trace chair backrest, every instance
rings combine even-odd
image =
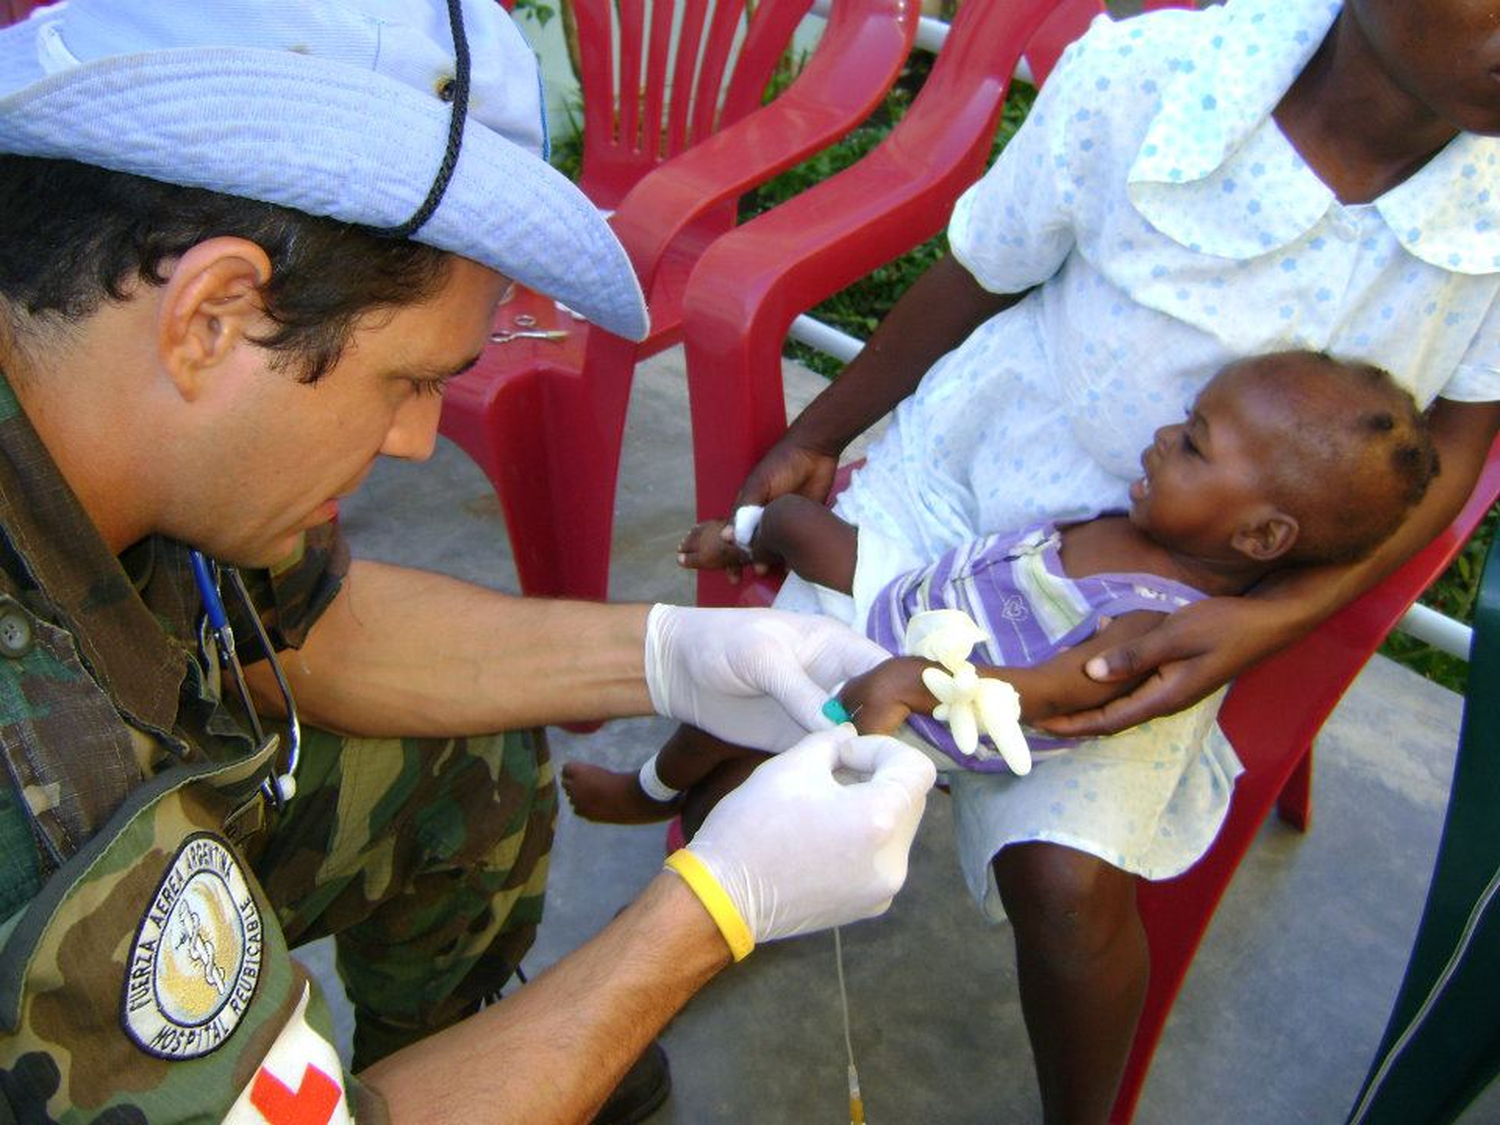
[[[600,207],[612,208],[647,171],[757,108],[796,27],[811,7],[811,0],[767,0],[713,4],[699,0],[575,0],[574,13],[578,35],[584,112],[584,152],[580,186]]]
[[[1038,85],[1046,79],[1066,43],[1083,33],[1092,19],[1105,11],[1103,0],[1059,0],[1049,5],[1031,5],[1033,13],[1047,12],[1037,24],[1035,15],[1015,10],[1026,6],[1006,0],[961,5],[943,48],[910,109],[882,146],[897,159],[928,160],[940,167],[953,166],[958,173],[953,185],[940,193],[931,226],[941,226],[961,190],[978,177],[989,154],[1012,74],[1015,48],[1025,45],[1023,53]]]

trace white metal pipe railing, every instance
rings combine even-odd
[[[1468,662],[1473,629],[1418,602],[1396,623],[1395,630],[1405,633],[1450,655]],[[804,313],[795,319],[788,333],[790,338],[847,364],[863,349],[863,341]],[[923,15],[915,42],[916,48],[936,53],[946,40],[949,29],[947,22]],[[814,16],[826,18],[833,0],[815,0],[811,11]],[[1023,58],[1014,76],[1026,82],[1033,81],[1026,62]]]
[[[793,339],[823,353],[832,356],[847,365],[863,348],[863,342],[831,325],[804,314],[797,317],[791,325],[788,335]]]
[[[1404,615],[1394,628],[1466,662],[1470,659],[1473,632],[1471,628],[1425,605],[1417,603]]]

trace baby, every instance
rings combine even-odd
[[[980,676],[1005,680],[1018,692],[1023,723],[1100,705],[1135,685],[1097,682],[1083,670],[1093,654],[1149,629],[1158,616],[1205,597],[1241,594],[1276,568],[1355,561],[1378,547],[1421,499],[1439,464],[1425,421],[1409,395],[1379,368],[1309,352],[1284,352],[1244,359],[1223,369],[1205,386],[1182,422],[1161,428],[1141,457],[1142,475],[1130,487],[1130,509],[1063,525],[1049,523],[980,538],[884,585],[864,615],[866,632],[894,653],[904,652],[906,623],[918,612],[943,608],[964,610],[988,637],[973,654]],[[700,523],[685,539],[678,562],[697,569],[779,562],[811,582],[847,593],[855,588],[857,530],[811,499],[788,494],[767,505],[758,522],[740,513],[740,537],[725,520]],[[729,758],[753,753],[683,726],[636,775],[570,762],[563,769],[563,786],[579,815],[602,822],[635,823],[670,817],[680,794]],[[899,655],[847,684],[839,698],[862,732],[907,729],[941,753],[946,768],[1005,770],[1005,762],[991,745],[969,755],[958,750],[945,726],[930,717],[937,702],[923,681],[928,660]],[[1030,747],[1039,755],[1066,750],[1068,743],[1034,737]]]

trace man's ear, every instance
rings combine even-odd
[[[263,319],[259,289],[270,279],[271,267],[267,253],[257,244],[245,239],[225,236],[210,239],[193,246],[171,265],[168,279],[159,292],[157,332],[159,359],[181,395],[192,401],[202,392],[207,376],[220,367]]]
[[[1296,517],[1278,509],[1274,509],[1258,521],[1247,525],[1234,533],[1231,542],[1234,549],[1250,560],[1261,563],[1269,563],[1286,554],[1296,543],[1300,534],[1300,527]]]

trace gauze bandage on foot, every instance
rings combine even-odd
[[[735,511],[733,519],[733,533],[735,546],[749,554],[752,541],[759,526],[765,509],[758,505],[743,505]]]
[[[1028,774],[1032,764],[1031,753],[1020,728],[1020,696],[1007,681],[980,676],[967,658],[975,645],[988,637],[964,611],[953,609],[940,609],[915,614],[908,623],[905,640],[906,653],[939,663],[943,667],[926,669],[922,674],[923,683],[938,701],[932,717],[948,725],[958,751],[971,758],[978,750],[980,729],[992,740],[1009,769],[1018,776]]]
[[[669,803],[675,801],[681,794],[681,790],[670,787],[661,780],[657,770],[658,754],[653,754],[641,767],[638,776],[640,787],[651,800],[661,803]]]

